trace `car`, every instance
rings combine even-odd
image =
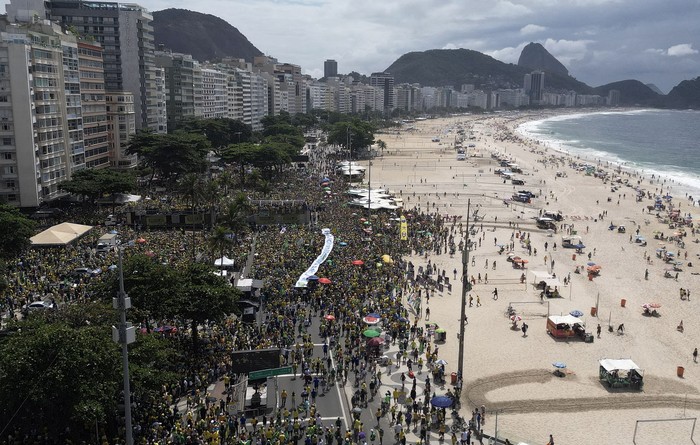
[[[513,185],[524,185],[525,183],[525,181],[520,179],[512,179],[512,181],[511,181]]]
[[[48,310],[55,309],[57,305],[50,300],[38,300],[40,301],[35,301],[28,304],[24,306],[22,312],[26,314],[31,312],[44,310]]]
[[[61,209],[53,208],[44,208],[38,210],[31,215],[31,218],[37,220],[42,219],[46,219],[50,218],[59,217],[65,213]]]

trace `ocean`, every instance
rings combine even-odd
[[[550,147],[593,162],[598,160],[622,165],[626,169],[640,171],[646,176],[657,175],[675,182],[671,185],[676,193],[688,193],[696,198],[700,197],[700,111],[646,110],[604,112],[564,115],[524,123],[517,130],[525,136],[542,141]]]

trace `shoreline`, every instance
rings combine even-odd
[[[593,115],[628,115],[669,111],[683,112],[688,110],[661,110],[645,108],[626,108],[618,111],[612,111],[605,109],[600,109],[586,113],[546,113],[547,117],[526,120],[513,127],[512,131],[516,134],[541,146],[582,161],[599,165],[605,163],[607,167],[613,167],[649,181],[664,179],[670,180],[673,187],[680,189],[684,193],[693,196],[700,196],[700,174],[695,174],[691,172],[683,172],[681,176],[672,176],[669,171],[656,170],[651,167],[642,165],[632,160],[626,160],[615,153],[592,147],[584,148],[567,145],[566,139],[548,138],[533,132],[525,127],[529,125],[537,125],[548,121],[573,120]],[[600,153],[600,156],[583,152],[587,150],[594,150]]]
[[[475,224],[475,244],[468,274],[480,277],[470,294],[481,299],[481,307],[467,307],[463,414],[483,403],[490,414],[499,413],[499,436],[532,444],[544,443],[551,433],[559,443],[631,443],[636,419],[700,415],[700,367],[696,372],[690,353],[700,339],[700,321],[687,316],[700,307],[693,301],[678,301],[678,287],[687,288],[696,296],[700,286],[688,267],[676,281],[663,278],[664,263],[654,257],[650,265],[644,257],[658,247],[652,233],[665,227],[652,215],[640,212],[650,201],[636,202],[632,189],[623,188],[613,202],[609,186],[568,166],[573,156],[531,149],[534,144],[512,133],[519,119],[503,114],[491,116],[461,116],[415,123],[416,131],[378,136],[388,144],[387,154],[373,161],[372,174],[373,188],[379,184],[401,196],[407,208],[415,206],[441,214],[464,215],[467,197],[484,219]],[[570,284],[561,288],[562,297],[540,304],[538,293],[530,284],[519,284],[520,270],[513,269],[495,245],[514,242],[514,252],[529,260],[527,271],[547,269],[545,256],[557,263],[553,268],[558,277],[571,277]],[[553,340],[545,331],[546,314],[565,314],[575,309],[583,311],[588,332],[600,325],[625,323],[626,335],[605,332],[591,344]],[[447,330],[447,341],[439,348],[448,361],[447,372],[456,371],[458,315],[461,293],[459,283],[453,290],[435,291],[430,299],[431,319]],[[598,359],[632,357],[646,372],[644,392],[609,392],[598,380]],[[542,208],[563,211],[565,224],[578,230],[588,248],[576,259],[570,249],[552,249],[562,234],[551,236],[535,228],[533,219]],[[492,173],[498,166],[490,155],[496,151],[512,156],[525,170],[526,186],[514,187]],[[482,156],[457,162],[449,130],[460,126],[474,130],[476,149]],[[429,255],[429,260],[453,279],[453,270],[461,270],[460,253],[452,256],[445,252]],[[503,197],[522,187],[540,192],[532,205],[504,205]],[[530,328],[526,337],[513,330],[503,311],[510,303],[517,307]],[[588,252],[603,268],[600,276],[591,281],[572,272],[575,266],[585,265]],[[636,443],[690,443],[687,436],[658,426],[666,439]],[[642,316],[641,305],[651,299],[662,302],[660,319],[652,319]],[[566,361],[569,372],[565,378],[551,378],[551,362]],[[650,243],[644,248],[627,240],[637,226]],[[529,237],[539,254],[529,255],[519,243],[520,234]],[[610,223],[628,225],[629,233],[622,235],[607,229]],[[698,245],[689,241],[685,244],[691,258],[697,261]],[[428,260],[415,254],[405,259],[423,267]],[[676,366],[687,367],[685,379],[675,377]],[[683,318],[687,333],[679,334],[674,328]],[[493,436],[495,424],[488,420],[484,432]],[[597,307],[600,318],[588,315],[590,307]],[[490,293],[497,286],[500,298],[494,301]],[[567,177],[555,177],[557,169],[567,172]],[[651,280],[644,280],[645,267],[651,274]],[[444,142],[431,142],[437,133]],[[687,410],[681,415],[687,394]]]

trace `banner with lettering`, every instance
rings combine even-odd
[[[320,232],[325,236],[325,240],[323,248],[320,254],[305,272],[301,274],[295,286],[298,288],[303,288],[307,286],[308,278],[316,273],[322,263],[326,261],[333,248],[334,242],[334,237],[329,228],[325,228]]]

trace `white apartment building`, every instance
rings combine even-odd
[[[196,63],[194,71],[194,113],[195,117],[208,119],[211,118],[223,118],[228,117],[228,92],[227,77],[226,73],[214,67],[200,66]]]
[[[137,164],[137,159],[136,155],[126,155],[125,148],[130,138],[136,131],[136,115],[134,101],[134,95],[129,92],[110,92],[105,95],[107,114],[109,125],[109,149],[111,166],[115,168],[125,169],[134,168]]]
[[[62,33],[59,26],[42,20],[23,24],[12,24],[4,17],[0,17],[0,201],[23,207],[34,207],[63,195],[59,185],[61,181],[70,178],[73,154],[76,168],[82,167],[80,153],[82,123],[76,118],[80,113],[79,101],[80,92],[75,93],[77,77],[77,44],[75,38]],[[66,81],[63,68],[64,48],[72,77]],[[68,118],[67,95],[70,99],[70,108],[72,115]],[[71,135],[77,138],[73,145],[70,140]]]

